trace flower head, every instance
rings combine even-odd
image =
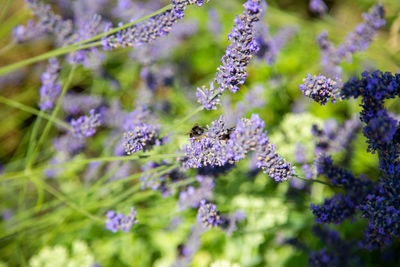
[[[77,119],[72,119],[70,123],[73,129],[73,134],[78,137],[83,138],[93,136],[96,132],[96,128],[102,125],[102,122],[101,115],[98,113],[93,109],[89,111],[89,116],[82,116]]]
[[[58,79],[58,74],[61,69],[58,60],[55,58],[51,58],[48,65],[46,70],[41,76],[42,85],[40,89],[40,103],[39,105],[41,110],[48,110],[52,109],[60,94],[61,90],[61,85]]]
[[[106,229],[111,231],[111,232],[115,233],[119,230],[121,230],[125,232],[129,232],[129,231],[134,224],[138,223],[136,216],[137,214],[133,207],[132,207],[129,214],[128,215],[124,215],[120,213],[116,214],[113,210],[109,210],[106,214],[107,219],[106,224]]]
[[[306,78],[303,79],[303,84],[299,85],[299,89],[303,92],[304,95],[323,105],[325,105],[330,99],[335,104],[338,92],[340,85],[340,81],[326,77],[321,74],[318,76],[314,76],[309,73]]]
[[[220,225],[223,224],[223,220],[215,204],[208,202],[205,200],[201,200],[200,202],[200,206],[198,210],[197,217],[198,221],[204,226],[202,227],[208,228],[215,227]]]

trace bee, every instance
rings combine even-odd
[[[225,141],[229,139],[230,139],[230,134],[234,131],[235,127],[232,127],[227,129],[225,134],[224,134],[218,139],[222,140],[226,140]]]
[[[205,128],[200,126],[197,124],[195,124],[191,129],[189,133],[189,135],[191,138],[195,138],[196,140],[203,135],[206,129]]]

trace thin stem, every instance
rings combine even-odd
[[[75,44],[73,45],[80,45],[89,43],[97,40],[109,35],[111,35],[118,32],[122,30],[130,27],[145,20],[155,16],[168,10],[172,8],[172,4],[170,4],[150,14],[136,20],[116,28],[114,28],[109,31],[105,33],[102,33],[91,38],[87,40],[82,41]]]
[[[44,142],[45,141],[50,130],[52,125],[52,122],[56,117],[61,106],[61,102],[69,87],[76,68],[75,64],[71,69],[67,79],[62,89],[62,90],[61,94],[53,111],[50,119],[47,123],[41,136],[29,162],[27,166],[30,167],[30,165],[32,165],[35,160],[36,155],[38,152],[41,146]]]
[[[12,71],[16,70],[27,65],[35,63],[49,58],[58,56],[62,55],[76,51],[98,46],[101,46],[101,41],[97,40],[101,38],[127,28],[163,12],[171,8],[173,6],[170,4],[150,14],[130,23],[124,25],[120,27],[115,28],[105,33],[100,34],[90,39],[66,46],[28,59],[5,66],[0,69],[0,76]],[[93,41],[97,41],[93,43]]]
[[[306,182],[312,183],[314,182],[326,185],[332,187],[336,187],[335,185],[330,183],[326,182],[316,179],[309,179],[296,175],[294,175],[292,176],[298,179],[302,180]]]
[[[47,114],[36,109],[23,104],[8,98],[1,96],[0,97],[0,102],[10,106],[21,110],[35,115],[37,116],[53,122],[61,127],[67,129],[65,130],[70,130],[71,126],[67,123],[57,118],[53,118],[53,119]]]
[[[15,41],[8,43],[8,44],[0,49],[0,55],[2,55],[11,49],[16,45],[16,42]]]
[[[98,46],[101,45],[101,41],[81,46],[70,46],[64,47],[57,49],[51,51],[31,58],[14,63],[0,68],[0,76],[23,67],[52,57],[56,57],[62,55],[72,52]]]
[[[40,173],[47,168],[67,167],[76,164],[81,165],[85,165],[94,162],[101,162],[122,161],[126,161],[146,158],[150,159],[163,158],[161,159],[168,158],[176,158],[185,155],[182,153],[177,153],[173,154],[148,154],[136,155],[117,157],[104,157],[98,158],[80,159],[76,159],[68,162],[53,164],[49,166],[37,168],[38,169],[32,169],[30,172],[31,175]],[[12,174],[6,175],[2,175],[0,182],[3,182],[20,178],[26,177],[26,174],[23,172],[17,172]]]
[[[177,128],[185,122],[194,116],[198,113],[202,111],[202,107],[199,107],[192,112],[183,118],[174,123],[164,131],[161,135],[167,134],[170,131]]]
[[[68,200],[63,194],[59,192],[55,189],[46,183],[42,181],[39,180],[38,182],[42,184],[43,188],[62,202],[66,204],[68,206],[82,214],[93,220],[97,222],[103,223],[104,222],[102,219],[91,214],[85,210],[82,209],[75,204]]]

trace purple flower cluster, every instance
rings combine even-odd
[[[51,9],[50,5],[45,5],[39,0],[25,0],[29,5],[29,7],[33,12],[35,16],[38,20],[35,25],[30,21],[25,29],[20,26],[14,29],[14,37],[18,41],[22,41],[29,40],[38,36],[42,36],[44,32],[45,33],[54,33],[56,37],[58,45],[62,45],[69,44],[74,39],[73,32],[73,24],[71,20],[64,20],[58,15],[53,13]]]
[[[14,28],[13,28],[12,32],[14,40],[18,43],[21,43],[36,39],[41,37],[45,35],[46,31],[45,27],[39,23],[35,23],[35,21],[34,20],[30,20],[25,24],[27,25],[19,25]]]
[[[61,85],[58,79],[58,74],[61,70],[59,62],[56,58],[51,58],[47,67],[46,71],[42,73],[41,78],[42,85],[39,90],[40,94],[40,102],[39,106],[41,110],[49,110],[53,108],[61,92]]]
[[[356,178],[349,172],[332,164],[332,159],[328,156],[321,155],[317,160],[316,165],[318,174],[323,174],[328,178],[333,185],[342,187],[346,191],[346,195],[339,194],[330,199],[325,199],[324,204],[322,205],[311,205],[311,209],[315,217],[315,221],[319,223],[333,223],[338,224],[342,222],[347,218],[352,217],[356,212],[356,208],[363,200],[365,196],[371,192],[373,183],[363,178]]]
[[[101,16],[94,14],[90,19],[82,20],[78,20],[77,25],[77,30],[74,36],[73,42],[76,43],[82,41],[87,40],[99,34],[102,29],[101,24]],[[68,55],[67,60],[72,64],[79,64],[83,63],[87,65],[90,64],[86,61],[88,60],[89,50],[79,50]],[[91,51],[97,53],[97,48],[92,48]]]
[[[365,124],[363,132],[368,144],[368,151],[373,153],[377,152],[379,157],[379,167],[382,171],[382,175],[377,183],[355,178],[350,174],[342,169],[333,166],[330,158],[323,156],[317,162],[318,172],[328,177],[333,184],[342,186],[346,194],[335,195],[332,199],[326,200],[323,206],[311,206],[317,222],[328,222],[340,223],[345,218],[353,215],[357,210],[361,211],[361,217],[369,221],[365,234],[365,238],[360,242],[361,246],[368,249],[375,249],[390,244],[393,237],[400,237],[400,203],[399,199],[400,191],[399,181],[400,167],[400,150],[398,138],[398,122],[388,114],[384,105],[385,100],[398,97],[400,92],[400,75],[377,71],[372,73],[364,72],[361,79],[357,78],[352,78],[344,84],[340,91],[340,98],[345,99],[362,97],[360,118]],[[352,138],[343,138],[347,140]]]
[[[347,153],[351,152],[350,146],[352,142],[362,127],[362,123],[358,117],[353,117],[353,118],[346,120],[343,124],[339,124],[335,119],[329,119],[324,122],[323,128],[319,128],[317,125],[313,125],[311,132],[315,139],[315,155],[326,154],[324,155],[329,155],[333,153],[337,153],[343,150]]]
[[[386,22],[384,18],[384,10],[382,4],[378,4],[371,7],[368,13],[363,13],[364,22],[357,25],[354,31],[349,33],[344,41],[337,48],[328,40],[328,36],[326,32],[324,32],[317,38],[321,52],[321,64],[327,74],[331,75],[340,76],[341,72],[341,68],[338,66],[343,59],[351,60],[352,56],[355,52],[366,50],[378,32],[378,30],[384,26]]]
[[[197,215],[198,222],[203,225],[204,228],[209,228],[219,226],[223,224],[224,222],[223,218],[221,217],[220,213],[217,209],[216,205],[205,200],[201,200]]]
[[[170,32],[174,24],[184,16],[184,10],[186,6],[196,4],[200,7],[204,1],[202,0],[171,0],[173,7],[149,19],[144,21],[105,37],[102,41],[103,49],[105,50],[109,50],[121,47],[133,47],[133,46],[151,42],[155,39],[161,36],[166,35]]]
[[[313,267],[329,266],[333,267],[338,266],[364,266],[361,261],[353,252],[358,248],[353,242],[349,242],[345,241],[340,237],[338,232],[324,228],[319,226],[315,226],[312,230],[313,234],[318,237],[324,246],[321,250],[317,251],[311,251],[309,257],[308,264]]]
[[[292,26],[283,27],[279,29],[273,36],[270,35],[268,27],[262,23],[258,23],[259,26],[257,30],[256,36],[256,40],[258,44],[259,48],[257,55],[256,53],[257,58],[263,59],[268,65],[272,65],[275,62],[279,52],[286,44],[296,33],[298,30],[296,27]]]
[[[299,85],[299,89],[303,92],[304,95],[312,99],[321,105],[325,105],[330,99],[334,104],[336,101],[337,95],[341,84],[340,80],[328,78],[321,74],[318,76],[313,75],[309,73],[306,78],[303,79],[303,84]]]
[[[227,129],[222,116],[217,120],[213,121],[212,126],[206,131],[201,139],[194,138],[190,138],[189,143],[184,146],[185,159],[183,159],[185,167],[198,168],[206,166],[223,166],[226,164],[232,164],[244,159],[246,155],[251,151],[255,151],[257,158],[257,167],[261,169],[277,182],[281,182],[291,178],[293,173],[292,165],[286,162],[280,155],[276,153],[276,149],[274,145],[270,143],[264,131],[265,124],[257,114],[253,114],[250,119],[241,119],[233,129]]]
[[[149,124],[137,124],[128,131],[123,134],[124,141],[123,144],[126,154],[130,155],[142,150],[145,151],[150,149],[158,143],[158,137],[160,133],[160,129],[158,126],[154,126]]]
[[[89,111],[89,116],[82,116],[77,119],[72,119],[70,123],[70,124],[73,129],[73,133],[76,137],[83,138],[89,137],[94,135],[96,132],[96,128],[102,125],[102,121],[101,114],[98,113],[93,109]]]
[[[136,218],[137,213],[136,212],[133,207],[132,207],[129,214],[127,215],[126,215],[119,213],[116,214],[113,210],[109,210],[106,214],[107,219],[106,224],[106,229],[114,233],[115,233],[119,230],[121,230],[125,232],[129,232],[132,226],[138,222]]]
[[[361,79],[356,78],[352,78],[345,83],[341,91],[341,97],[345,99],[362,97],[362,104],[361,119],[366,125],[364,128],[364,134],[367,138],[369,146],[369,150],[373,152],[378,151],[380,162],[380,167],[385,173],[385,177],[392,178],[398,176],[400,172],[400,162],[398,158],[399,153],[399,148],[397,148],[397,139],[395,138],[398,126],[397,121],[390,117],[384,106],[384,100],[394,98],[400,95],[400,74],[383,73],[379,71],[370,73],[364,72]]]
[[[234,19],[235,24],[228,36],[228,41],[232,42],[227,48],[224,55],[221,60],[222,64],[217,69],[216,79],[210,83],[210,88],[205,87],[197,88],[196,98],[198,98],[198,102],[202,105],[204,109],[216,109],[216,105],[220,103],[216,98],[228,88],[233,94],[238,91],[240,85],[244,84],[247,75],[246,70],[249,63],[253,56],[258,52],[259,48],[258,44],[255,39],[255,23],[258,21],[262,11],[260,0],[248,0],[244,5],[245,11]],[[218,88],[214,88],[214,84],[218,84]]]
[[[61,104],[64,110],[67,114],[76,115],[76,114],[84,112],[84,113],[88,112],[92,109],[95,109],[99,107],[102,103],[102,98],[101,96],[85,94],[67,93],[64,97]]]
[[[328,7],[327,6],[324,2],[323,0],[310,0],[309,7],[310,11],[320,16],[321,16],[325,15],[328,11]]]

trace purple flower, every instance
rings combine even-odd
[[[205,200],[201,200],[200,202],[200,206],[198,210],[197,216],[198,222],[202,224],[204,228],[209,228],[218,226],[223,224],[224,221],[220,215],[219,211],[217,209],[216,205]]]
[[[70,131],[64,135],[53,140],[53,145],[55,149],[59,152],[67,152],[73,154],[74,154],[80,151],[84,148],[86,143],[84,138],[77,136]]]
[[[125,151],[128,155],[135,153],[142,150],[144,151],[148,150],[152,148],[152,146],[156,145],[159,137],[160,131],[159,127],[148,124],[137,124],[128,131],[123,133],[123,137],[124,141],[123,144]]]
[[[78,120],[72,119],[70,123],[70,124],[73,129],[73,134],[78,137],[83,138],[84,138],[92,136],[96,133],[96,128],[102,125],[102,121],[101,116],[99,113],[95,113],[95,109],[93,109],[89,111],[89,116],[82,116],[77,119]]]
[[[46,30],[44,26],[39,23],[35,23],[35,21],[31,20],[29,20],[26,25],[27,26],[21,25],[19,25],[15,27],[12,31],[13,36],[14,40],[18,43],[21,43],[36,39],[42,37],[46,32]]]
[[[60,46],[72,43],[74,38],[73,33],[73,26],[72,21],[68,20],[64,20],[58,15],[54,13],[51,9],[50,5],[46,5],[41,3],[41,1],[37,0],[25,0],[29,5],[29,7],[33,12],[35,16],[38,20],[36,23],[35,29],[39,29],[39,33],[40,35],[42,30],[47,33],[51,33],[55,34],[57,40],[57,44]]]
[[[327,33],[323,32],[318,38],[318,42],[322,53],[321,59],[321,63],[326,73],[333,75],[340,76],[341,72],[340,63],[343,59],[351,60],[352,56],[355,52],[366,50],[378,32],[379,29],[384,26],[386,22],[384,18],[384,10],[382,4],[378,4],[371,7],[368,13],[363,13],[364,22],[357,25],[354,31],[349,33],[344,41],[336,49],[334,46],[328,39]]]
[[[208,13],[208,20],[207,25],[209,29],[213,34],[217,38],[220,34],[222,30],[222,25],[219,14],[217,10],[211,7]]]
[[[198,207],[202,199],[211,199],[213,196],[213,191],[215,183],[211,177],[205,177],[201,180],[199,188],[197,188],[190,186],[185,190],[180,192],[179,195],[178,206],[180,210],[185,210],[190,207]]]
[[[81,19],[77,21],[77,30],[74,36],[75,39],[72,41],[75,43],[82,41],[87,40],[99,34],[104,26],[101,23],[101,16],[97,15],[98,14],[94,14],[89,18]],[[89,54],[89,50],[79,50],[79,51],[68,54],[67,60],[72,64],[83,64],[88,65],[89,63],[87,62]],[[92,48],[91,51],[98,52],[97,48]],[[102,56],[96,55],[100,58]]]
[[[314,76],[309,73],[306,78],[303,79],[303,84],[299,85],[299,89],[303,92],[304,95],[312,99],[321,105],[325,105],[330,99],[334,104],[336,101],[337,95],[341,84],[340,81],[326,77],[321,74],[318,76]]]
[[[241,160],[251,151],[256,151],[257,157],[257,167],[262,168],[264,172],[269,174],[269,176],[277,181],[283,181],[289,179],[293,172],[291,165],[275,152],[275,146],[269,143],[264,130],[264,123],[257,114],[253,114],[250,119],[241,119],[233,129],[229,129],[225,128],[224,120],[222,116],[217,120],[213,122],[211,127],[203,134],[204,137],[199,139],[195,138],[190,138],[189,143],[184,146],[184,150],[185,156],[182,160],[185,167],[195,168],[199,168],[207,166],[223,166],[228,163],[232,164]]]
[[[244,84],[246,76],[247,76],[246,69],[252,57],[259,49],[258,45],[254,38],[255,30],[254,25],[259,19],[261,12],[261,7],[260,0],[248,0],[244,5],[245,9],[244,13],[239,17],[237,15],[234,21],[235,25],[228,35],[228,39],[231,43],[227,48],[225,54],[221,59],[222,65],[218,69],[218,70],[215,82],[219,85],[219,90],[221,93],[227,89],[229,89],[232,93],[236,93],[240,88],[237,86]]]
[[[259,46],[254,37],[255,33],[255,24],[259,19],[262,10],[260,0],[248,0],[244,5],[245,11],[234,19],[235,24],[228,36],[228,41],[232,42],[227,48],[224,55],[221,60],[222,64],[217,69],[216,78],[210,84],[210,88],[203,87],[197,89],[196,97],[198,98],[198,102],[203,105],[203,109],[216,109],[216,105],[220,103],[217,99],[221,93],[228,89],[233,93],[235,93],[239,90],[239,86],[244,84],[247,75],[246,70],[248,65],[254,54],[258,53]],[[218,89],[214,87],[214,83],[218,85]]]
[[[41,76],[42,85],[40,89],[40,101],[39,105],[40,109],[45,110],[49,110],[53,108],[60,94],[61,90],[61,85],[58,79],[58,74],[61,69],[58,60],[55,58],[51,58],[48,65],[46,70]]]
[[[397,121],[389,116],[381,114],[379,117],[373,118],[368,122],[367,126],[364,127],[364,135],[368,138],[372,140],[377,143],[386,143],[392,141],[397,129]],[[382,112],[386,114],[386,111]]]
[[[276,34],[272,36],[270,34],[267,25],[259,23],[259,28],[257,31],[256,40],[259,46],[259,49],[256,55],[258,59],[259,58],[264,60],[269,66],[275,62],[279,52],[293,36],[297,32],[297,28],[293,26],[284,27],[280,28]]]
[[[215,87],[214,86],[214,82],[210,82],[210,86],[209,88],[203,85],[201,88],[197,88],[196,96],[203,109],[212,110],[216,110],[218,105],[220,104],[220,98],[218,97],[218,93]]]
[[[309,7],[310,10],[314,13],[319,14],[317,15],[322,16],[324,15],[328,12],[328,8],[326,4],[325,4],[323,0],[310,0]]]
[[[102,102],[102,97],[95,95],[70,93],[65,95],[62,101],[62,106],[65,112],[72,115],[75,115],[81,112],[88,112],[92,109],[99,107]]]
[[[185,0],[171,0],[173,7],[149,19],[136,24],[128,28],[127,28],[103,38],[102,43],[104,50],[108,50],[123,47],[133,47],[133,46],[151,42],[156,39],[164,35],[168,35],[174,25],[179,20],[183,18],[185,9],[187,5],[197,4],[198,6],[202,5],[203,1]]]
[[[256,150],[257,160],[257,167],[262,169],[264,173],[266,173],[277,182],[282,182],[292,178],[292,174],[294,173],[291,163],[287,163],[285,159],[283,159],[280,155],[276,153],[276,149],[274,145],[268,142],[268,137],[264,136],[260,139]]]
[[[136,218],[136,214],[137,214],[133,207],[132,207],[129,214],[128,215],[124,215],[120,213],[116,214],[113,210],[109,210],[106,214],[107,219],[106,224],[106,229],[111,231],[111,232],[115,233],[119,230],[121,230],[125,232],[129,232],[132,226],[138,222]]]
[[[379,29],[385,25],[386,23],[385,19],[383,19],[384,15],[384,10],[382,5],[378,4],[371,7],[368,13],[363,13],[364,22],[357,25],[354,31],[349,33],[343,43],[337,48],[337,52],[341,57],[346,58],[344,57],[350,58],[352,54],[358,51],[363,51],[367,49],[377,33]]]

